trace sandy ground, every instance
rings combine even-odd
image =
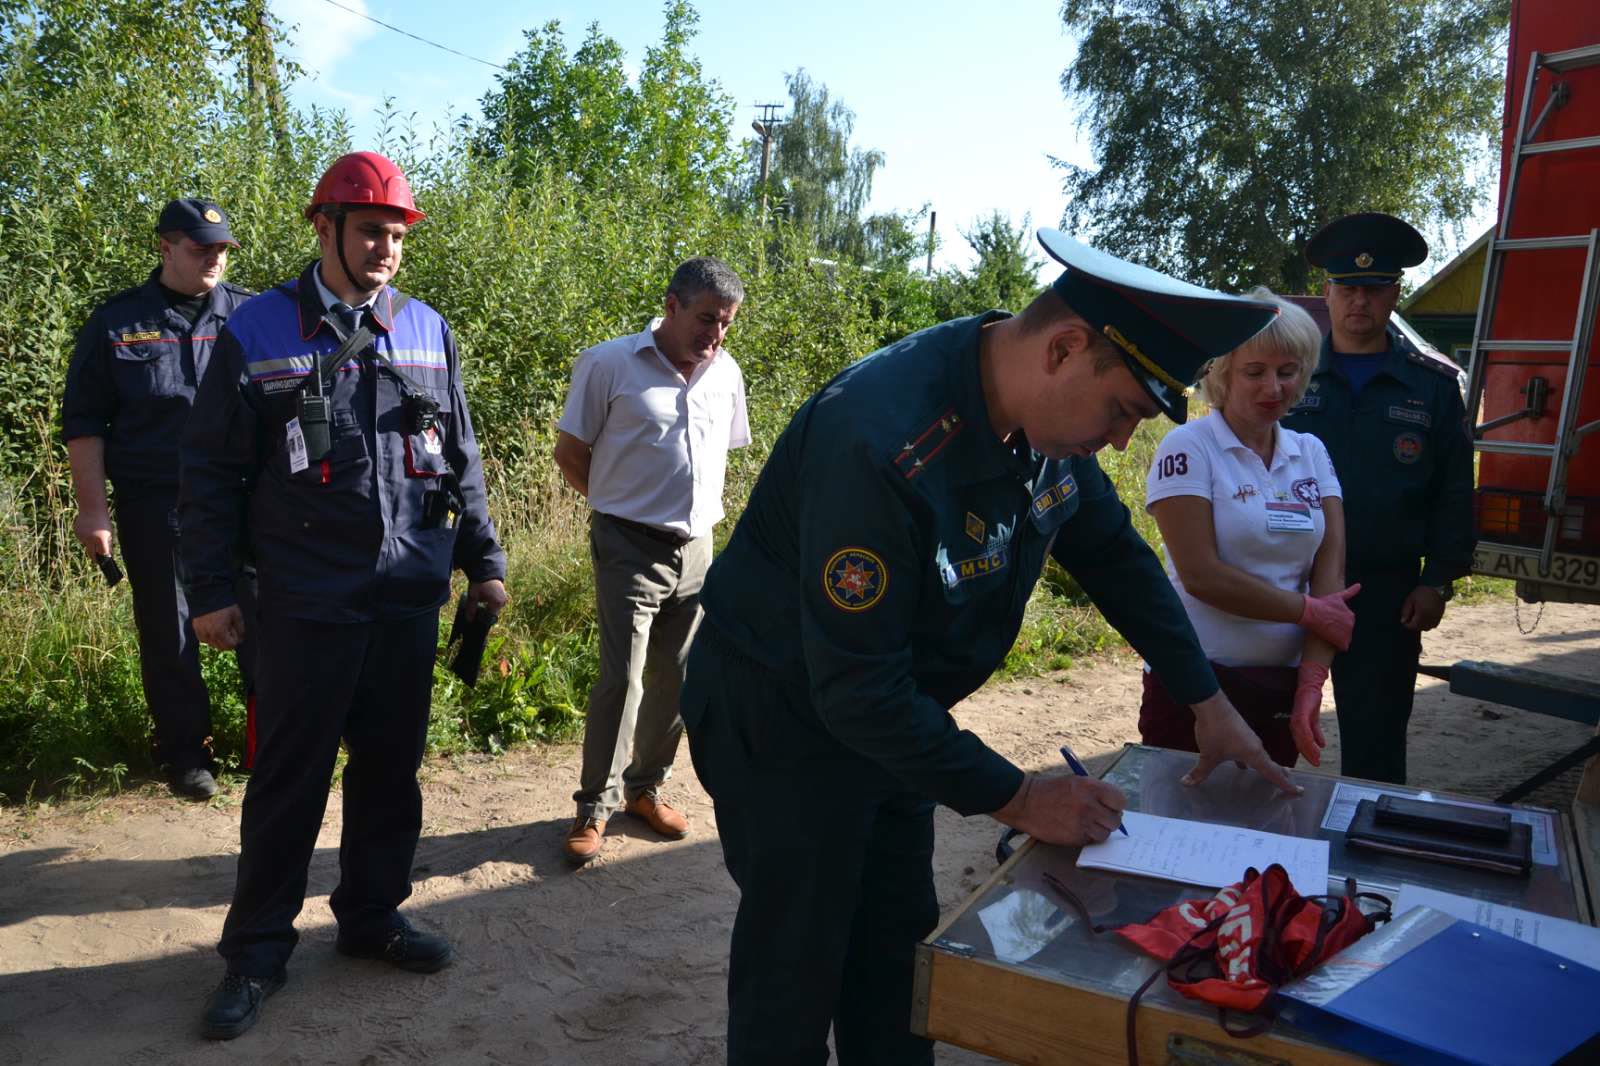
[[[459,962],[441,974],[419,977],[336,955],[327,895],[337,880],[338,802],[332,803],[315,858],[289,985],[266,1006],[261,1024],[240,1040],[214,1045],[196,1035],[200,1004],[223,970],[213,950],[232,888],[242,785],[207,807],[174,802],[155,786],[97,802],[0,812],[0,1063],[438,1063],[685,1064],[721,1062],[727,944],[737,897],[722,865],[710,803],[684,757],[669,792],[695,823],[687,841],[664,843],[627,817],[615,821],[601,860],[575,874],[559,860],[579,758],[575,747],[427,764],[425,822],[409,915],[454,939]],[[1054,766],[1058,744],[1069,742],[1097,768],[1137,734],[1138,666],[1126,656],[1087,661],[1068,674],[991,686],[957,709],[960,720],[1025,767]],[[1452,697],[1441,682],[1422,680],[1410,737],[1413,783],[1489,797],[1586,739],[1585,726]],[[1479,659],[1526,664],[1590,679],[1600,674],[1600,610],[1550,605],[1534,634],[1520,635],[1509,603],[1454,608],[1426,640],[1424,663]],[[939,811],[936,873],[941,905],[955,909],[992,870],[995,823]],[[1533,798],[1565,806],[1577,781],[1573,772]],[[941,1064],[992,1061],[942,1046]],[[1327,732],[1336,752],[1337,728],[1327,714]]]

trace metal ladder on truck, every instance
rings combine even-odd
[[[1546,519],[1542,546],[1537,549],[1521,545],[1495,544],[1496,552],[1535,559],[1540,576],[1549,574],[1562,521],[1567,516],[1567,468],[1583,437],[1600,428],[1600,420],[1578,425],[1583,383],[1593,345],[1595,309],[1600,302],[1600,229],[1572,236],[1509,238],[1523,161],[1531,155],[1600,147],[1600,135],[1542,142],[1535,141],[1549,114],[1568,103],[1571,91],[1565,82],[1556,82],[1537,119],[1528,123],[1535,89],[1542,71],[1552,75],[1600,64],[1600,44],[1552,53],[1531,53],[1503,208],[1494,237],[1489,242],[1470,361],[1467,407],[1475,451],[1549,457],[1550,470],[1543,502]],[[1569,339],[1490,339],[1506,255],[1572,248],[1587,249],[1573,336]],[[1545,392],[1530,385],[1525,409],[1477,425],[1485,378],[1485,352],[1567,352],[1568,362],[1554,440],[1549,443],[1524,441],[1494,441],[1483,439],[1486,432],[1518,420],[1543,414]]]
[[[1559,52],[1531,54],[1512,153],[1503,210],[1488,248],[1470,363],[1467,405],[1475,452],[1549,457],[1550,467],[1544,498],[1545,528],[1541,547],[1512,544],[1479,545],[1499,553],[1535,560],[1539,576],[1549,577],[1562,522],[1567,516],[1568,465],[1585,436],[1600,429],[1600,420],[1578,425],[1584,381],[1594,343],[1595,312],[1600,303],[1600,228],[1569,236],[1514,238],[1509,237],[1523,163],[1531,155],[1600,147],[1600,135],[1541,142],[1535,140],[1549,115],[1570,100],[1569,84],[1557,81],[1537,118],[1529,122],[1535,88],[1541,75],[1554,77],[1566,71],[1600,65],[1600,43]],[[1573,333],[1570,339],[1490,339],[1506,256],[1575,248],[1587,249]],[[1422,666],[1422,672],[1449,681],[1451,692],[1590,724],[1600,719],[1600,685],[1492,663],[1462,662],[1450,667]],[[1542,379],[1530,379],[1525,408],[1478,425],[1488,352],[1566,352],[1568,364],[1552,443],[1485,440],[1485,433],[1524,418],[1541,416],[1547,399]],[[1565,771],[1600,753],[1599,732],[1594,738],[1497,798],[1498,803],[1513,803]]]

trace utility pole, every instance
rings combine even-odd
[[[273,34],[266,0],[258,0],[251,5],[250,23],[246,26],[249,37],[246,44],[246,70],[247,88],[254,100],[266,111],[277,151],[286,165],[291,163],[292,142],[285,114],[285,104],[276,65],[273,42]]]
[[[930,210],[930,215],[925,276],[931,277],[934,252],[936,244],[936,226],[937,214],[936,210]]]
[[[779,103],[759,103],[754,106],[761,110],[761,117],[752,122],[752,128],[762,139],[762,153],[760,174],[761,196],[761,219],[765,222],[768,204],[768,189],[772,144],[776,127],[784,121],[778,114],[783,105]]]

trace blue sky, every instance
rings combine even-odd
[[[871,209],[906,211],[928,206],[936,211],[940,246],[935,265],[967,265],[973,257],[960,232],[994,209],[1036,225],[1058,225],[1066,203],[1051,155],[1085,166],[1093,162],[1058,80],[1075,53],[1059,19],[1059,0],[848,0],[822,0],[770,7],[745,0],[695,0],[701,21],[695,48],[704,69],[737,103],[735,131],[744,134],[759,102],[787,101],[783,74],[803,67],[856,113],[854,145],[883,150],[887,161],[874,180]],[[387,96],[422,129],[477,110],[498,71],[409,39],[321,0],[270,0],[273,11],[291,28],[292,53],[309,73],[292,91],[297,103],[344,109],[355,123],[357,147],[371,147],[375,134],[374,112]],[[654,0],[596,0],[509,5],[471,0],[337,0],[394,26],[492,63],[502,63],[523,47],[523,31],[558,19],[572,49],[593,21],[622,45],[634,70],[663,27],[662,4]],[[1451,258],[1458,247],[1439,247],[1414,282]],[[1471,242],[1493,219],[1483,212],[1461,243]]]
[[[1038,225],[1057,225],[1066,204],[1048,156],[1089,161],[1058,80],[1074,49],[1060,23],[1057,0],[1006,0],[988,5],[950,0],[862,0],[773,6],[725,0],[696,0],[702,23],[695,47],[704,69],[737,102],[736,131],[746,133],[758,102],[785,102],[784,73],[802,68],[856,112],[855,145],[884,151],[887,163],[873,181],[873,210],[914,210],[928,204],[936,211],[941,250],[935,264],[966,264],[971,255],[959,232],[997,207],[1020,224],[1025,213]],[[358,147],[367,147],[374,135],[373,111],[390,95],[402,113],[415,112],[423,130],[451,115],[476,114],[480,97],[493,86],[496,70],[429,47],[342,11],[323,0],[270,0],[275,14],[294,28],[292,53],[309,72],[292,93],[297,103],[345,109],[356,125]],[[662,28],[662,5],[651,0],[603,0],[505,5],[462,0],[448,6],[416,0],[338,0],[400,28],[497,64],[522,48],[522,31],[558,19],[572,48],[592,21],[622,45],[634,70]]]

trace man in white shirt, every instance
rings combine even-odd
[[[576,817],[563,848],[568,861],[579,866],[599,854],[607,819],[621,806],[664,836],[676,839],[688,834],[688,819],[662,801],[657,790],[669,775],[683,729],[678,703],[687,654],[701,617],[699,595],[712,552],[711,530],[723,516],[722,499],[727,451],[750,443],[742,375],[721,344],[744,296],[742,282],[730,268],[715,258],[699,257],[679,265],[667,289],[664,314],[641,332],[596,345],[579,354],[558,435],[554,458],[566,481],[591,503],[591,552],[595,573],[601,668],[588,707]]]

